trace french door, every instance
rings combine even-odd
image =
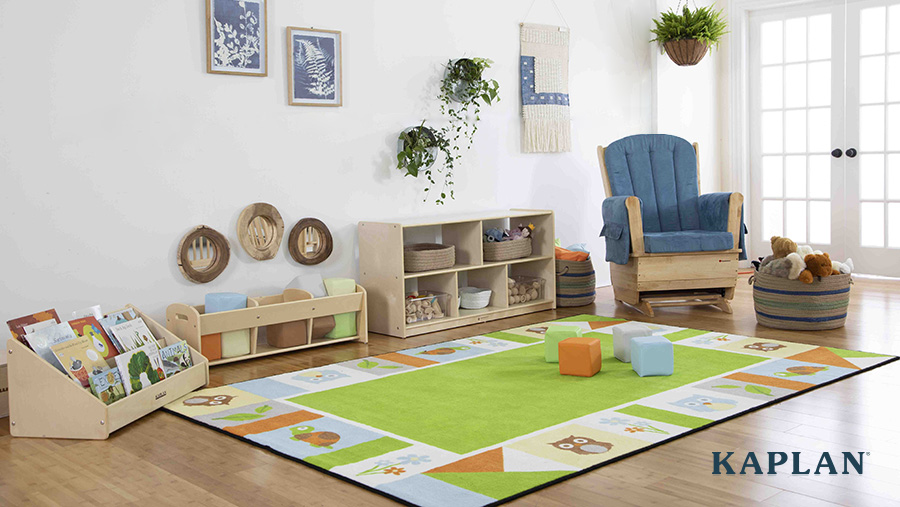
[[[749,241],[752,256],[770,253],[769,238],[776,234],[830,253],[836,261],[852,256],[857,272],[900,277],[900,0],[822,0],[791,7],[767,9],[752,13],[750,27],[750,214],[752,229]]]

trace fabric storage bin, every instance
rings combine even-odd
[[[476,287],[459,287],[459,298],[460,308],[467,309],[481,309],[487,307],[490,303],[492,293],[492,289],[484,289]]]
[[[450,294],[438,292],[426,292],[420,293],[414,292],[407,295],[405,302],[405,312],[407,324],[428,320],[443,318],[449,313]]]
[[[543,278],[527,276],[513,276],[509,278],[508,284],[509,304],[512,305],[534,302],[542,299],[544,294],[544,285],[545,281]]]
[[[571,307],[588,305],[595,300],[596,285],[595,272],[590,257],[583,261],[556,260],[556,290],[558,307]]]
[[[483,243],[483,259],[487,262],[495,262],[521,258],[530,256],[532,253],[532,239],[529,237],[523,239],[495,242],[487,242]]]
[[[850,273],[817,278],[810,284],[757,272],[748,281],[753,287],[754,305],[758,323],[766,327],[795,330],[823,330],[843,327],[847,317],[852,279]]]
[[[405,245],[403,254],[404,260],[404,270],[407,272],[417,272],[443,269],[453,267],[455,263],[455,246],[431,243],[420,243],[416,244]]]

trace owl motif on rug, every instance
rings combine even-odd
[[[293,376],[293,379],[307,383],[316,384],[333,381],[342,378],[347,378],[351,376],[335,370],[312,370],[298,373],[297,375]]]
[[[737,404],[735,400],[698,395],[694,395],[676,402],[670,402],[671,405],[686,408],[699,412],[709,412],[729,410],[735,408]]]
[[[183,405],[188,406],[210,406],[229,405],[231,400],[235,398],[235,396],[229,395],[225,395],[207,396],[197,395],[183,401]]]
[[[613,444],[606,442],[597,441],[587,437],[570,435],[569,437],[548,444],[560,450],[569,451],[581,455],[603,454],[613,448]]]
[[[754,350],[758,350],[764,352],[770,352],[778,350],[782,348],[786,348],[786,346],[784,345],[768,342],[754,342],[756,343],[746,345],[742,348]]]

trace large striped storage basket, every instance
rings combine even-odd
[[[596,287],[594,270],[590,258],[584,261],[576,261],[556,260],[556,289],[558,307],[571,307],[588,305],[594,301]]]
[[[852,281],[850,274],[834,275],[817,279],[810,284],[757,272],[748,282],[753,285],[754,304],[758,323],[766,327],[796,330],[821,330],[838,328],[844,326],[847,315]]]

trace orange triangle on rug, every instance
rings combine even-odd
[[[589,324],[592,330],[595,329],[607,327],[616,325],[621,324],[626,321],[590,321]]]
[[[857,370],[861,368],[841,357],[824,347],[819,347],[791,356],[787,357],[787,359],[834,366]]]
[[[457,473],[480,472],[503,472],[503,455],[502,448],[497,448],[430,470],[423,473]]]

